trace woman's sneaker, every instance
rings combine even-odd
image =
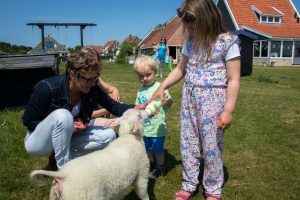
[[[44,169],[52,171],[56,171],[58,170],[57,166],[57,162],[56,161],[54,152],[52,152],[48,159],[48,166]]]
[[[161,166],[156,166],[154,170],[152,172],[149,177],[149,179],[155,180],[161,176],[164,176],[165,174],[165,167]]]

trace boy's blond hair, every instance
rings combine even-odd
[[[149,56],[145,55],[141,55],[139,56],[138,56],[135,62],[134,67],[134,71],[137,72],[137,69],[143,67],[147,66],[153,71],[156,73],[157,73],[157,63]]]

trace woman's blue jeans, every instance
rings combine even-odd
[[[78,133],[73,133],[74,129],[74,122],[73,117],[69,111],[65,109],[57,109],[48,115],[43,121],[39,123],[35,130],[32,132],[28,132],[24,140],[25,146],[26,151],[31,155],[36,156],[46,156],[54,151],[57,164],[58,168],[60,168],[67,162],[71,159],[76,157],[81,156],[93,151],[105,148],[108,144],[116,138],[116,135],[113,129],[109,128],[105,128],[101,126],[91,126],[82,132]]]

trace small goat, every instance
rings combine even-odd
[[[42,170],[35,170],[31,172],[30,177],[31,181],[41,186],[41,183],[38,179],[38,175],[48,176],[54,178],[50,193],[50,200],[99,200],[122,199],[130,185],[134,186],[136,192],[140,199],[145,200],[149,199],[147,191],[148,180],[149,164],[143,140],[143,119],[145,119],[144,111],[140,111],[135,109],[129,109],[124,113],[122,117],[118,118],[111,122],[110,126],[115,126],[120,125],[119,130],[119,137],[106,148],[75,159],[68,162],[57,172]]]

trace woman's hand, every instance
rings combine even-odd
[[[144,110],[145,109],[147,104],[145,102],[144,104],[140,104],[135,106],[135,109],[142,110]]]
[[[218,117],[217,124],[217,128],[220,129],[224,130],[225,129],[229,128],[231,124],[232,118],[232,113],[225,111]]]
[[[83,123],[80,119],[76,119],[74,122],[74,132],[79,133],[85,130],[89,125],[89,123],[83,124]]]
[[[109,95],[115,100],[119,102],[120,102],[120,95],[119,90],[115,87],[111,87],[109,90]]]
[[[102,125],[105,127],[111,127],[112,128],[117,126],[120,125],[121,120],[120,117],[118,118],[105,119],[104,123]]]
[[[110,95],[110,97],[119,102],[120,100],[120,95],[119,90],[115,87],[107,83],[103,80],[100,77],[98,83],[98,84],[102,90],[106,93]]]

